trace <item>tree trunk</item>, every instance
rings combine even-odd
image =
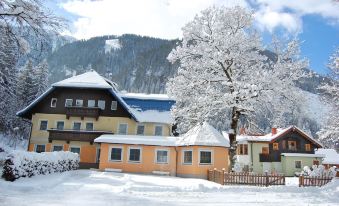
[[[233,170],[235,162],[236,148],[237,150],[236,138],[238,123],[240,116],[240,111],[238,111],[236,107],[233,107],[232,111],[231,128],[232,132],[229,133],[230,145],[229,153],[230,159],[230,170]]]

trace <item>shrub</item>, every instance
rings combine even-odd
[[[30,177],[35,175],[46,174],[68,171],[77,169],[79,165],[79,155],[75,153],[62,151],[58,152],[48,152],[40,153],[21,151],[12,151],[7,157],[4,164],[3,172],[2,177],[9,181],[13,181],[21,177]]]
[[[328,177],[335,177],[336,173],[336,168],[334,167],[332,167],[328,169],[324,168],[326,167],[322,165],[313,165],[311,168],[307,166],[304,167],[303,172],[304,175],[314,177],[323,177],[321,176]]]

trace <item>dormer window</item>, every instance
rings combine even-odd
[[[79,99],[76,99],[76,106],[78,107],[82,107],[83,105],[83,100]]]
[[[66,99],[65,102],[65,107],[72,107],[73,103],[73,99]]]
[[[52,98],[51,101],[51,105],[50,106],[54,108],[56,107],[57,99],[58,98]]]

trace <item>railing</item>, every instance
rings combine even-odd
[[[103,134],[113,134],[112,132],[108,131],[95,131],[75,130],[64,130],[50,129],[49,131],[48,129],[49,135],[49,140],[50,144],[53,140],[60,140],[65,141],[68,143],[71,141],[81,141],[93,143],[95,138],[96,138]]]
[[[240,173],[228,173],[223,170],[219,170],[213,169],[215,170],[209,170],[208,173],[208,180],[211,181],[224,185],[227,184],[236,184],[249,185],[262,186],[281,185],[285,185],[285,176],[281,174],[262,174]]]
[[[261,153],[259,155],[259,161],[262,162],[280,162],[281,160],[281,159],[280,155],[271,154]]]
[[[99,118],[101,109],[97,107],[79,107],[70,106],[66,107],[66,118],[69,119],[69,117],[73,116],[74,117],[81,117],[82,120],[85,117],[91,117],[96,118],[96,121]]]
[[[299,175],[299,187],[315,186],[319,186],[319,187],[323,186],[332,181],[333,177],[325,176],[317,176],[313,177],[309,176],[305,176],[301,175],[300,177]]]

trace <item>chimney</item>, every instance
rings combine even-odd
[[[246,133],[246,131],[244,127],[243,127],[241,128],[240,129],[240,135],[245,135]]]
[[[277,128],[276,127],[272,127],[272,136],[276,134],[277,134]]]

